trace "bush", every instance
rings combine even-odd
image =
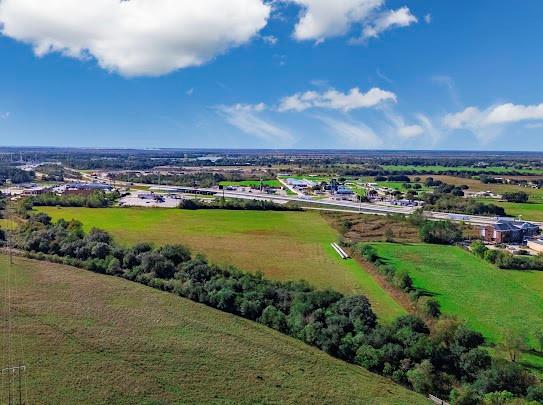
[[[502,195],[503,199],[509,202],[520,203],[524,203],[528,202],[529,196],[527,193],[523,192],[507,192]]]

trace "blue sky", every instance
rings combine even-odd
[[[5,0],[0,3],[0,145],[18,145],[114,147],[417,149],[543,150],[543,56],[541,50],[543,3],[536,0],[465,1],[325,0],[228,0],[177,1],[173,0],[95,0]]]

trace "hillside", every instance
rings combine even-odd
[[[104,209],[40,207],[39,210],[45,212],[55,220],[62,218],[69,220],[73,218],[82,222],[86,231],[95,226],[110,232],[119,243],[126,244],[141,242],[152,242],[156,244],[177,243],[187,245],[196,253],[203,253],[214,263],[234,265],[245,271],[260,271],[268,278],[280,280],[306,280],[319,289],[330,288],[347,294],[360,293],[368,297],[376,314],[383,320],[391,320],[407,312],[390,297],[363,267],[351,260],[342,260],[329,244],[338,239],[338,234],[318,212],[235,211],[229,210],[192,210],[133,208],[110,208]]]
[[[11,278],[13,299],[13,334],[14,348],[23,343],[28,403],[145,403],[242,402],[415,404],[426,402],[423,398],[363,369],[335,359],[322,352],[258,324],[134,283],[65,266],[16,258]],[[8,258],[0,255],[0,276],[5,280]],[[7,336],[2,334],[2,347],[5,354]],[[5,320],[6,306],[2,301],[2,314]],[[3,384],[2,402],[7,394]]]

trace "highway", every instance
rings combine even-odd
[[[329,199],[323,200],[312,200],[298,196],[283,196],[263,194],[258,192],[244,192],[228,190],[224,190],[224,197],[227,198],[233,198],[271,201],[280,203],[293,202],[298,203],[302,208],[307,209],[344,212],[384,215],[395,214],[409,215],[414,213],[418,207],[406,207],[383,204],[371,203],[359,203],[350,201],[334,200]],[[424,211],[424,216],[429,219],[438,220],[449,220],[457,222],[462,222],[474,225],[484,225],[493,223],[498,219],[495,217],[428,211]],[[210,188],[200,188],[182,187],[183,189],[198,192],[213,192],[219,196],[223,196],[223,191]],[[153,186],[154,190],[170,191],[178,187]],[[539,222],[529,221],[542,227],[543,227],[543,222]]]

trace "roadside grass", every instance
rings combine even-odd
[[[436,165],[421,166],[407,165],[384,165],[382,169],[395,172],[400,172],[411,171],[424,174],[429,173],[436,174],[445,173],[451,170],[468,173],[506,173],[513,170],[521,174],[543,174],[543,169],[514,169],[503,167],[493,167],[479,168],[467,166],[451,166],[451,167]]]
[[[93,227],[101,228],[111,233],[119,243],[132,244],[139,242],[152,242],[156,244],[175,243],[185,244],[195,252],[205,254],[211,262],[234,265],[245,271],[260,271],[267,277],[279,280],[305,280],[317,288],[329,288],[348,294],[363,294],[367,296],[379,317],[387,321],[406,313],[405,309],[392,299],[366,271],[352,260],[342,260],[329,244],[338,239],[338,233],[328,225],[325,219],[317,212],[238,211],[228,210],[188,210],[141,208],[115,208],[99,209],[42,207],[38,210],[48,213],[53,219],[76,219],[82,222],[87,230]]]
[[[375,243],[378,254],[397,269],[407,271],[413,279],[415,287],[425,290],[439,301],[443,313],[457,316],[467,322],[472,328],[481,332],[492,343],[500,342],[506,330],[516,330],[527,334],[532,344],[535,345],[531,334],[534,330],[543,328],[543,272],[531,272],[502,270],[457,247],[425,244],[405,244]]]
[[[261,182],[258,180],[245,180],[243,181],[221,181],[219,184],[223,186],[232,186],[253,187],[260,187]],[[276,188],[280,188],[283,186],[280,181],[276,180],[263,180],[262,183],[265,186]]]
[[[333,358],[318,350],[256,323],[139,284],[62,265],[16,258],[12,273],[12,339],[16,348],[24,347],[24,383],[25,403],[55,404],[63,403],[102,404],[229,403],[366,403],[387,404],[426,403],[425,398],[361,368]],[[7,256],[0,256],[0,275],[4,280],[8,267]],[[3,350],[7,348],[7,333],[0,336]],[[2,389],[0,401],[7,403],[7,390]],[[22,356],[19,349],[13,359],[16,365]],[[5,318],[6,308],[4,299],[0,307]],[[6,388],[6,378],[1,387]]]

